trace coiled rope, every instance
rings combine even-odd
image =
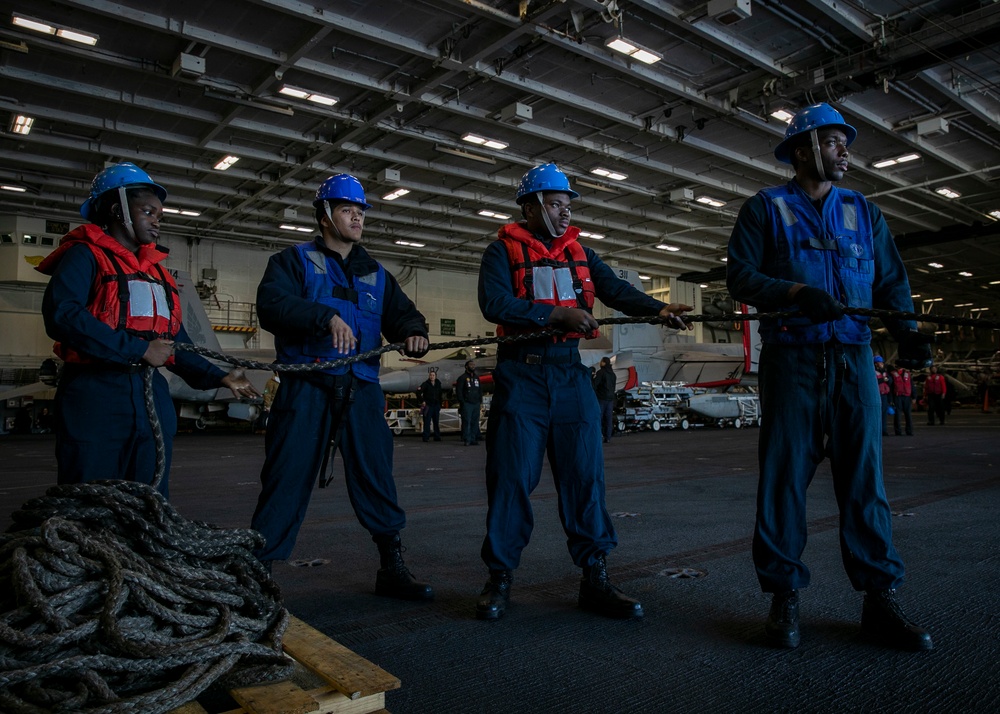
[[[229,687],[288,675],[288,664],[279,645],[288,621],[279,588],[251,552],[263,545],[262,535],[250,530],[225,530],[183,519],[153,487],[132,481],[102,481],[53,487],[42,497],[28,501],[13,516],[12,532],[0,534],[0,711],[16,714],[83,712],[90,714],[160,714],[192,700],[221,678]]]

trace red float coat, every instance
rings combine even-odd
[[[903,369],[892,372],[893,386],[893,393],[897,396],[912,396],[912,384],[909,371]]]
[[[945,395],[946,391],[946,382],[944,376],[940,374],[929,374],[926,379],[924,388],[925,394],[932,395]]]

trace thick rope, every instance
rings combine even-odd
[[[263,538],[252,530],[224,530],[185,520],[151,486],[126,480],[55,486],[43,497],[29,501],[13,514],[14,527],[0,538],[0,711],[21,714],[68,711],[107,714],[166,712],[192,700],[223,676],[230,687],[288,673],[279,642],[289,620],[278,587],[251,552],[263,544]]]

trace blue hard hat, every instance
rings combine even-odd
[[[882,356],[876,355],[874,358],[874,362],[877,363],[884,363],[884,360]]]
[[[98,197],[107,192],[121,188],[130,188],[142,186],[146,186],[155,192],[161,201],[165,201],[167,196],[166,189],[155,183],[146,172],[131,162],[123,162],[107,167],[96,175],[91,184],[90,197],[80,206],[80,213],[85,220],[92,222],[97,221],[96,210],[96,201]]]
[[[556,191],[568,193],[571,198],[578,198],[579,194],[571,189],[567,176],[553,163],[539,165],[531,169],[523,175],[519,183],[515,200],[518,205],[522,204],[535,193],[549,191]]]
[[[326,179],[317,190],[313,205],[319,207],[325,201],[330,200],[361,205],[365,211],[372,206],[366,202],[363,187],[357,178],[347,174],[337,174]]]
[[[784,138],[774,149],[774,156],[783,163],[791,163],[791,147],[794,137],[812,130],[830,126],[834,126],[843,130],[847,138],[848,147],[855,140],[857,133],[855,128],[845,123],[841,114],[827,103],[820,103],[806,107],[795,114],[787,127]]]

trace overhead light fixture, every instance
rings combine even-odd
[[[594,233],[586,231],[581,231],[579,234],[580,237],[589,238],[596,240],[602,240],[606,237],[604,234]]]
[[[239,161],[239,157],[234,155],[227,155],[220,160],[216,165],[215,163],[214,169],[222,171],[228,170],[232,166]]]
[[[724,263],[728,262],[728,257],[724,257],[726,256],[720,258],[721,262],[725,262]]]
[[[929,268],[930,267],[939,269],[944,268],[944,265],[936,262],[935,262],[928,263]]]
[[[970,307],[974,304],[972,303],[963,303],[959,304],[955,304],[954,307],[958,308],[963,307]]]
[[[510,215],[493,211],[488,209],[483,209],[478,211],[478,215],[490,218],[493,218],[503,220],[508,220],[512,217]]]
[[[399,188],[381,197],[386,201],[391,201],[401,197],[410,193],[410,190],[403,188]]]
[[[310,227],[305,227],[297,226],[289,224],[282,224],[278,227],[284,230],[298,232],[308,233],[312,233],[313,229]]]
[[[1000,284],[1000,280],[996,280],[994,281],[990,281],[989,285],[996,285]]]
[[[790,123],[791,119],[793,118],[794,114],[785,109],[778,109],[778,110],[771,112],[770,116],[778,120],[786,123]]]
[[[909,153],[896,157],[888,158],[877,161],[873,163],[873,167],[880,169],[916,160],[920,158],[920,154],[916,153]]]
[[[973,277],[973,273],[966,271],[961,271],[960,270],[959,275],[963,277]]]
[[[171,207],[163,207],[163,212],[167,214],[173,214],[186,216],[191,217],[196,217],[201,215],[200,212],[188,209],[182,209]]]
[[[30,132],[34,122],[34,118],[24,115],[17,114],[13,117],[9,127],[9,132],[24,135],[28,135]]]
[[[11,192],[23,193],[28,190],[24,187],[15,185],[4,184],[0,185],[0,190],[10,191]]]
[[[993,210],[995,211],[990,211],[988,215],[993,218],[999,220],[1000,220],[1000,210]]]
[[[695,198],[696,202],[706,205],[711,207],[720,208],[726,205],[726,202],[718,200],[708,196],[702,196]]]
[[[972,308],[971,307],[970,312],[978,312],[987,311],[991,308],[987,307],[980,307],[978,308]]]
[[[295,98],[309,101],[326,106],[334,106],[340,99],[284,84],[278,91],[279,94]]]
[[[622,173],[599,167],[590,170],[590,173],[599,176],[610,179],[610,180],[621,181],[627,179],[627,175]]]
[[[707,289],[709,287],[708,284],[699,284],[699,288],[703,289]]]
[[[920,298],[921,296],[921,294],[911,294],[911,298],[913,299]]]
[[[605,41],[605,46],[609,48],[646,64],[654,64],[662,59],[662,55],[646,48],[631,40],[626,39],[620,35],[615,35]]]
[[[962,195],[960,193],[951,189],[947,187],[940,187],[935,190],[935,194],[936,193],[950,199],[955,199],[960,197]]]
[[[640,280],[647,280],[645,281],[651,280],[651,276],[639,274],[638,276]]]
[[[415,242],[403,240],[394,240],[395,244],[403,246],[420,248],[418,247],[423,247],[426,245],[423,243]]]
[[[678,252],[682,249],[680,247],[666,244],[660,244],[655,247],[658,249],[667,251],[672,252]]]
[[[434,148],[440,152],[467,159],[473,160],[484,163],[492,164],[496,164],[496,160],[491,157],[477,154],[460,149],[456,149],[445,145],[436,144]]]
[[[71,41],[90,46],[96,45],[100,36],[52,23],[14,13],[12,17],[12,25],[20,27],[44,34],[56,36]]]
[[[482,137],[471,133],[467,133],[462,136],[462,140],[481,146],[497,150],[503,150],[507,148],[509,144],[493,139]]]

